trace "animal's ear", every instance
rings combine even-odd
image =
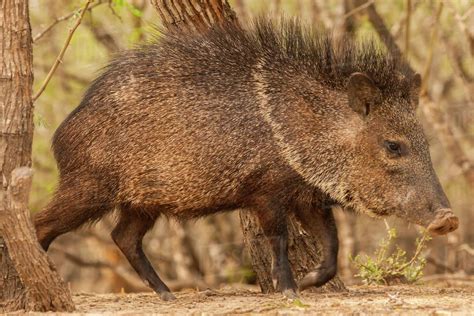
[[[415,73],[413,77],[411,82],[410,93],[410,100],[412,105],[417,106],[419,101],[419,97],[421,89],[422,82],[422,78],[420,74],[419,73]]]
[[[350,76],[347,88],[348,98],[349,104],[354,111],[359,114],[363,117],[366,117],[373,109],[380,97],[380,91],[375,85],[371,79],[366,75],[362,73],[356,72]]]

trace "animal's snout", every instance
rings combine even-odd
[[[435,212],[436,214],[435,219],[429,224],[428,229],[429,233],[435,236],[438,235],[444,235],[453,231],[457,229],[459,225],[459,220],[457,216],[455,216],[451,209],[440,209]]]

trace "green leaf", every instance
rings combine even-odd
[[[125,0],[114,0],[112,1],[113,5],[115,5],[117,7],[124,7],[126,3]]]
[[[305,304],[299,299],[294,299],[291,303],[293,306],[301,308],[306,308],[310,307],[310,305],[306,304]]]
[[[126,6],[129,11],[135,16],[138,17],[142,17],[143,13],[137,8],[133,5],[129,3],[127,3]]]

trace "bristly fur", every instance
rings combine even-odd
[[[151,41],[134,49],[120,53],[103,69],[103,73],[91,85],[82,100],[88,100],[102,84],[109,74],[115,76],[116,70],[124,66],[129,67],[131,59],[142,63],[144,59],[151,61],[158,56],[173,54],[176,60],[179,56],[191,63],[202,64],[213,69],[206,68],[206,72],[239,71],[246,67],[250,72],[258,61],[262,59],[272,65],[274,71],[288,72],[293,71],[307,74],[328,87],[343,90],[350,75],[355,72],[362,72],[368,75],[385,95],[408,99],[413,75],[406,61],[394,59],[375,39],[355,40],[349,37],[344,37],[336,41],[331,33],[302,25],[298,19],[282,19],[276,23],[265,17],[260,17],[252,22],[246,30],[233,24],[214,28],[203,34],[182,34],[168,33],[158,28]],[[147,71],[139,75],[160,76],[157,72]],[[81,109],[83,103],[71,113],[71,116]],[[210,56],[214,56],[212,64],[207,63]]]
[[[200,57],[211,55],[222,56],[223,62],[232,63],[235,67],[237,61],[252,68],[255,58],[268,60],[274,67],[279,63],[282,71],[293,71],[302,72],[333,88],[344,89],[350,75],[355,72],[362,72],[368,75],[382,92],[388,95],[394,94],[401,97],[407,97],[413,75],[406,61],[394,59],[381,44],[371,37],[359,41],[346,36],[336,41],[331,33],[303,25],[298,19],[282,19],[276,23],[266,18],[262,17],[253,21],[247,30],[234,25],[228,25],[224,28],[217,27],[202,35],[193,35],[186,37],[163,33],[163,37],[155,39],[154,43],[142,47],[138,50],[143,54],[152,54],[161,48],[170,49],[189,58],[195,57],[198,63]]]

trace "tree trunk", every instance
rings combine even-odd
[[[226,0],[150,0],[152,4],[157,10],[162,19],[164,27],[173,32],[203,32],[215,24],[238,23],[237,17]],[[263,234],[257,219],[254,215],[248,212],[241,211],[240,215],[242,228],[246,245],[251,255],[253,267],[256,273],[261,288],[264,293],[274,292],[271,275],[271,251],[270,246]],[[289,239],[289,257],[295,277],[299,279],[316,267],[320,261],[321,257],[317,239],[304,231],[292,215],[288,223]],[[337,276],[323,288],[330,291],[338,291],[346,289]]]
[[[0,5],[0,74],[0,159],[2,185],[0,194],[0,311],[26,310],[45,311],[53,310],[60,311],[72,311],[74,307],[69,291],[49,261],[45,253],[38,244],[27,206],[32,172],[30,168],[33,128],[33,114],[32,91],[33,76],[32,71],[32,42],[27,0],[1,0]]]

